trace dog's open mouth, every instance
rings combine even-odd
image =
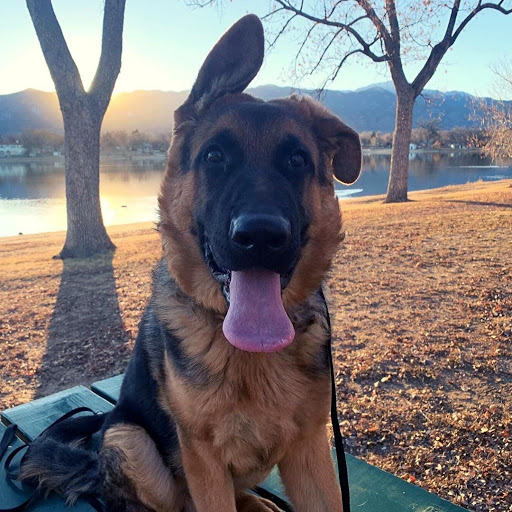
[[[223,293],[229,305],[228,312],[223,323],[223,332],[229,342],[234,346],[242,350],[253,352],[272,352],[280,350],[292,343],[295,333],[293,326],[284,308],[281,296],[282,289],[287,285],[291,278],[293,270],[284,275],[260,268],[232,271],[220,267],[216,262],[210,245],[206,241],[203,245],[205,260],[212,274],[222,287]]]
[[[222,288],[222,292],[228,304],[230,304],[230,287],[232,271],[224,268],[218,265],[213,255],[213,252],[208,242],[204,241],[203,246],[204,257],[208,267],[213,276]],[[281,289],[282,291],[289,283],[293,274],[295,267],[292,267],[289,271],[284,274],[279,274]]]

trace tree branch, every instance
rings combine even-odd
[[[335,80],[339,73],[342,67],[348,59],[351,56],[358,53],[364,53],[359,49],[357,49],[347,53],[340,62],[337,67],[335,71],[331,76],[330,80],[331,82]]]
[[[270,18],[274,15],[286,9],[282,8],[278,8],[268,13],[261,17],[261,20],[264,21]]]
[[[491,3],[483,3],[480,1],[475,9],[463,20],[450,38],[450,46],[452,45],[465,27],[478,13],[485,9],[491,9],[496,10],[501,13],[505,15],[512,14],[512,8],[506,9],[502,7],[503,0],[497,4]]]
[[[480,12],[485,9],[493,9],[498,11],[505,15],[512,14],[512,9],[506,9],[502,6],[503,0],[498,3],[483,3],[479,0],[478,4],[464,19],[454,32],[456,20],[459,10],[460,4],[460,0],[455,0],[451,12],[446,31],[442,40],[434,46],[426,62],[412,83],[412,86],[414,90],[415,96],[419,95],[435,72],[442,59],[448,50],[455,42],[457,38],[470,21]]]
[[[58,95],[60,100],[70,101],[75,97],[85,94],[83,84],[77,67],[71,55],[60,26],[55,14],[50,0],[26,0],[26,4],[30,14],[43,54],[47,64]]]
[[[442,41],[434,46],[424,65],[412,83],[413,90],[416,97],[419,95],[434,73],[449,47],[449,43],[443,39]]]
[[[312,32],[318,25],[319,24],[313,24],[306,34],[296,54],[295,59],[296,61],[310,37]]]
[[[88,93],[97,101],[103,109],[107,108],[113,89],[121,68],[122,42],[122,38],[124,22],[125,0],[106,0],[104,10],[102,42],[102,48],[99,63],[93,80]]]
[[[393,47],[392,43],[392,39],[386,27],[375,11],[371,5],[368,0],[356,0],[358,4],[365,11],[367,15],[374,25],[378,32],[381,36],[384,42],[387,54],[391,56]]]
[[[335,2],[334,3],[329,13],[327,15],[327,11],[325,9],[325,2],[324,5],[324,18],[329,19],[334,13],[336,9],[344,0],[339,0]]]
[[[285,22],[280,30],[274,38],[273,40],[268,46],[269,49],[273,47],[277,42],[278,40],[283,34],[286,30],[289,25],[297,15],[298,14],[295,14],[292,16]]]
[[[386,0],[386,10],[388,14],[391,32],[391,37],[397,46],[398,53],[400,51],[400,29],[396,9],[395,0]]]
[[[363,53],[375,62],[383,62],[389,59],[386,55],[378,55],[371,51],[370,46],[353,26],[353,22],[349,24],[333,21],[327,18],[328,17],[321,18],[305,12],[302,9],[294,7],[291,3],[283,0],[276,0],[278,4],[282,6],[283,9],[294,13],[299,16],[319,24],[327,26],[335,27],[347,32],[355,38],[362,48],[362,50],[358,53]],[[358,21],[365,18],[366,17],[360,17]],[[331,13],[335,11],[332,9]]]
[[[329,82],[333,82],[337,77],[342,67],[348,59],[351,56],[358,53],[363,53],[361,49],[357,49],[347,53],[342,59],[337,66],[335,70],[331,75],[331,76],[325,79],[321,87],[316,90],[319,100],[322,93]]]
[[[512,60],[500,61],[499,65],[496,63],[491,65],[490,68],[491,70],[505,86],[512,92]]]
[[[460,0],[455,0],[454,4],[452,7],[449,20],[447,26],[447,28],[445,34],[443,38],[444,39],[451,37],[455,24],[458,14],[460,6]]]
[[[390,34],[382,20],[379,17],[368,0],[356,0],[358,4],[365,12],[374,25],[384,44],[386,58],[382,60],[388,61],[388,65],[390,70],[395,87],[404,87],[409,86],[403,68],[400,52],[400,42],[399,29],[394,0],[386,0],[386,8],[391,10],[387,11],[390,16],[390,24],[393,34],[393,38]],[[394,12],[394,21],[392,19]]]
[[[311,75],[314,73],[321,63],[326,54],[331,46],[339,35],[343,29],[339,29],[339,30],[335,32],[328,44],[326,45],[315,66],[311,69],[310,74]]]

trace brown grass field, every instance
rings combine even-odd
[[[473,511],[512,511],[512,227],[512,180],[489,183],[479,183],[410,194],[410,203],[387,205],[378,197],[342,201],[346,234],[328,283],[333,318],[335,363],[337,370],[339,416],[349,452]],[[148,223],[109,228],[109,232],[118,248],[114,255],[75,261],[52,260],[63,244],[63,232],[0,239],[0,409],[4,409],[65,388],[121,373],[127,363],[149,292],[151,269],[160,254],[159,236]]]

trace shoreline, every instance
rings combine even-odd
[[[100,165],[102,162],[125,161],[138,161],[142,160],[167,161],[167,152],[153,153],[143,153],[133,152],[129,150],[122,150],[118,152],[106,152],[100,154]],[[47,155],[36,157],[21,156],[9,157],[0,157],[0,164],[5,163],[9,164],[20,163],[61,163],[64,165],[64,155],[56,156]],[[410,151],[411,155],[415,153],[422,154],[432,154],[437,153],[441,154],[450,153],[481,153],[481,150],[477,148],[441,148],[437,149],[429,148],[420,148]],[[363,147],[363,155],[391,155],[392,148],[367,148]]]
[[[414,201],[415,196],[435,195],[459,191],[468,191],[472,189],[477,190],[489,185],[511,182],[509,183],[512,188],[512,179],[505,179],[486,181],[481,180],[461,185],[450,185],[443,187],[413,191],[408,192],[409,201]],[[385,193],[380,195],[353,197],[349,196],[347,197],[338,198],[342,211],[352,204],[367,204],[383,202],[385,197]],[[124,231],[131,226],[135,229],[154,228],[157,222],[149,220],[145,221],[142,220],[130,223],[106,225],[107,231],[114,233],[120,231]],[[47,231],[35,233],[22,234],[6,236],[0,236],[0,241],[20,240],[26,237],[51,236],[65,236],[66,230],[58,230],[54,231]]]
[[[429,148],[419,148],[412,150],[410,150],[409,154],[443,154],[460,153],[467,154],[482,153],[481,149],[475,148],[441,148],[437,149]],[[363,155],[391,155],[392,151],[392,148],[362,148]]]
[[[126,150],[118,153],[106,153],[100,154],[100,163],[122,161],[136,161],[149,160],[158,161],[158,162],[167,160],[167,155],[165,152],[161,153],[139,153]],[[64,155],[57,156],[45,155],[46,156],[32,157],[27,156],[5,157],[0,157],[0,164],[5,163],[9,164],[22,163],[36,163],[51,164],[60,163],[64,166],[65,159]]]

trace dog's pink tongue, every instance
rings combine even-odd
[[[271,352],[280,350],[292,343],[295,334],[293,326],[284,308],[281,297],[281,286],[279,274],[261,269],[232,272],[230,287],[230,302],[229,309],[223,324],[223,331],[228,341],[236,347],[242,350],[254,352]]]

